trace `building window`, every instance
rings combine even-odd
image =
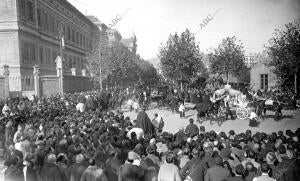
[[[38,27],[42,26],[41,25],[41,14],[40,9],[37,9],[37,19]]]
[[[46,63],[47,65],[51,65],[51,52],[50,48],[47,48],[45,54],[46,52]]]
[[[86,44],[85,41],[86,43],[86,38],[87,37],[83,36],[83,47],[86,48]]]
[[[55,19],[52,15],[50,18],[50,32],[54,33],[55,31]]]
[[[70,41],[71,39],[71,31],[69,25],[67,28],[67,40]]]
[[[48,16],[47,12],[43,12],[43,26],[44,30],[48,30]]]
[[[28,19],[29,21],[34,22],[34,6],[32,1],[27,1],[28,15]]]
[[[40,54],[39,58],[40,60],[38,61],[42,64],[44,64],[44,56],[43,47],[40,47],[39,50],[39,56]]]
[[[261,90],[267,90],[268,88],[268,74],[261,74],[260,77],[260,86]]]
[[[76,32],[76,43],[79,44],[79,34],[80,33]]]
[[[25,12],[25,8],[26,10],[25,5],[25,0],[19,0],[19,6],[20,8],[19,9],[21,17],[21,18],[25,18],[26,13]]]
[[[72,29],[72,42],[75,43],[75,31],[76,30]]]
[[[79,42],[81,48],[82,46],[82,34],[80,34],[80,37]]]

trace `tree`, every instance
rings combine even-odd
[[[211,69],[212,73],[216,73],[220,75],[225,75],[228,82],[228,78],[229,74],[231,74],[235,76],[239,76],[246,70],[246,66],[244,61],[245,59],[243,47],[241,43],[237,41],[236,37],[228,37],[224,39],[223,39],[220,45],[215,49],[213,51],[209,56],[209,60],[211,64]]]
[[[187,29],[179,36],[176,32],[174,35],[170,35],[166,44],[161,46],[159,56],[160,58],[162,71],[165,77],[171,80],[175,81],[179,80],[181,84],[182,89],[182,82],[190,83],[192,78],[196,76],[197,74],[202,73],[206,70],[201,59],[202,58],[199,50],[199,46],[196,44],[194,35]]]
[[[267,47],[268,53],[271,58],[269,65],[274,67],[274,73],[279,77],[280,86],[293,90],[297,93],[297,84],[298,80],[297,79],[299,75],[300,57],[300,18],[294,22],[286,24],[284,30],[280,30],[276,29],[273,36],[269,41],[269,46]]]
[[[137,70],[138,66],[134,63],[135,55],[131,52],[125,47],[120,44],[117,44],[110,47],[109,50],[108,66],[111,71],[110,72],[109,79],[110,77],[110,82],[116,84],[120,85],[124,85],[132,81],[138,80]]]
[[[91,73],[92,77],[92,79],[96,82],[100,81],[99,82],[100,89],[102,89],[102,81],[106,79],[110,72],[107,61],[109,58],[109,51],[108,40],[105,32],[101,32],[95,39],[93,43],[93,49],[88,53],[87,58],[87,62],[86,66],[88,70]]]

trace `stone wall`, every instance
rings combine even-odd
[[[64,78],[63,83],[64,93],[71,93],[85,91],[92,90],[93,88],[93,83],[89,77],[77,76],[73,76],[65,75]]]

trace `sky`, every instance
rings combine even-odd
[[[160,46],[166,42],[170,34],[181,33],[187,28],[193,33],[195,33],[195,40],[199,43],[200,51],[206,53],[210,52],[212,48],[217,48],[223,38],[235,36],[242,42],[246,54],[262,52],[273,34],[275,29],[283,29],[285,24],[291,22],[300,17],[300,0],[67,0],[85,15],[94,15],[108,26],[116,16],[124,15],[114,28],[118,29],[123,38],[128,38],[134,34],[137,36],[137,52],[143,58],[147,60],[158,56]],[[211,20],[204,26],[203,22],[208,16]]]

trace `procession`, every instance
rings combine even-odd
[[[188,2],[181,1],[93,0],[0,0],[0,181],[276,181],[300,181],[300,21],[299,17],[300,3],[296,0],[279,1],[237,0],[220,1],[192,0]]]

